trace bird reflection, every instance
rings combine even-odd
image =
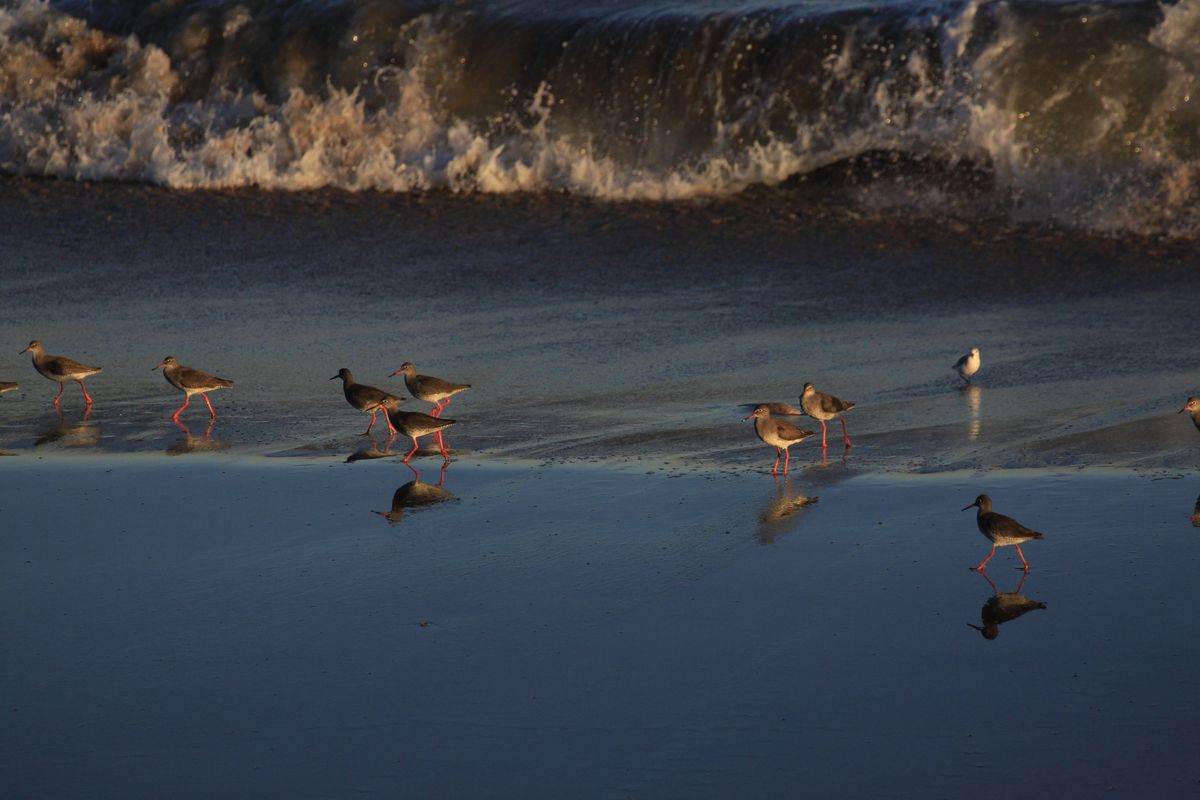
[[[67,422],[61,409],[56,409],[56,418],[53,423],[39,430],[33,446],[37,447],[58,442],[67,447],[85,447],[97,445],[100,440],[100,429],[96,424],[88,422],[91,412],[91,406],[87,406],[78,422]]]
[[[350,463],[361,460],[367,460],[387,457],[395,455],[391,450],[391,445],[395,437],[390,437],[381,445],[373,438],[369,438],[368,443],[346,457],[346,463]]]
[[[369,438],[368,443],[346,457],[346,464],[361,460],[376,459],[406,454],[404,450],[393,450],[392,446],[397,440],[397,436],[390,436],[380,444],[373,438]],[[437,447],[415,447],[407,453],[408,458],[415,456],[441,455],[448,460],[450,449],[444,452]],[[450,420],[445,420],[450,424],[454,423]],[[404,463],[408,463],[407,458]]]
[[[1193,512],[1190,518],[1191,523],[1195,527],[1200,528],[1200,497],[1198,497],[1194,506]]]
[[[759,527],[755,538],[763,545],[772,544],[777,538],[794,530],[799,524],[803,516],[802,510],[817,502],[818,498],[804,495],[795,489],[787,478],[781,480],[776,477],[776,486],[769,502],[765,507],[759,517]]]
[[[1045,603],[1032,600],[1020,593],[1029,574],[1024,572],[1015,590],[1011,592],[1000,592],[986,572],[980,571],[979,573],[989,585],[993,593],[982,606],[981,613],[982,627],[968,623],[969,627],[978,630],[985,639],[994,640],[999,636],[999,626],[1032,611],[1047,608]]]
[[[414,473],[414,480],[402,485],[393,493],[390,511],[372,511],[393,524],[399,522],[407,509],[425,507],[452,500],[456,497],[443,487],[449,462],[444,462],[441,467],[438,483],[432,484],[421,481],[419,471],[410,464],[404,465]]]
[[[211,452],[225,449],[227,445],[219,439],[215,439],[212,434],[216,418],[212,418],[208,423],[202,436],[194,436],[188,426],[181,421],[175,420],[175,425],[183,432],[183,437],[166,449],[165,454],[175,456],[193,452]]]
[[[982,390],[979,386],[971,384],[965,384],[959,390],[966,401],[969,413],[969,420],[967,433],[969,441],[975,441],[979,438],[982,429],[981,418],[981,408]]]

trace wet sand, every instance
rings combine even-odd
[[[421,796],[762,796],[787,791],[840,796],[1050,796],[1117,791],[1178,796],[1195,791],[1196,649],[1189,594],[1196,557],[1197,431],[1177,409],[1193,393],[1197,259],[1190,251],[1146,240],[1101,240],[1009,229],[914,229],[882,219],[756,217],[752,198],[703,206],[602,205],[560,198],[216,194],[0,180],[0,341],[0,379],[22,382],[0,402],[0,483],[2,680],[12,691],[0,771],[19,796],[344,796],[353,791]],[[439,457],[416,458],[423,485],[375,438],[329,377],[345,365],[363,382],[403,391],[387,374],[404,362],[476,387],[450,404],[448,499],[381,517],[394,503],[438,500]],[[1025,548],[1035,568],[1020,593],[1047,606],[1004,622],[991,642],[978,634],[993,587],[968,569],[988,552],[964,506],[980,493],[1048,537]],[[847,417],[855,448],[794,446],[788,483],[767,476],[772,456],[742,419],[752,401],[795,401],[803,381],[860,403]],[[97,403],[85,420],[76,386],[67,387],[61,420],[49,406],[55,389],[15,353],[36,336],[50,349],[106,368],[88,383]],[[167,354],[238,384],[211,397],[220,414],[212,428],[198,399],[176,427],[168,418],[183,400],[152,368]],[[962,389],[949,366],[974,343],[985,363],[973,389]],[[1002,549],[989,569],[1002,599],[1017,589],[1016,554]]]
[[[1195,791],[1196,637],[1190,608],[1198,532],[1188,520],[1198,489],[1197,479],[1157,480],[1120,471],[861,477],[821,488],[820,501],[779,517],[782,496],[804,495],[805,482],[776,483],[758,474],[647,473],[601,466],[455,461],[444,475],[445,503],[409,509],[393,523],[377,515],[411,473],[393,461],[346,464],[333,457],[300,462],[199,456],[191,460],[131,457],[114,466],[64,459],[0,462],[6,500],[0,599],[7,635],[2,678],[10,696],[3,736],[4,772],[13,797],[252,795],[262,797],[424,796],[757,797],[798,792],[834,796],[1010,796],[1187,795]],[[974,630],[994,589],[969,569],[988,549],[963,506],[985,487],[1005,509],[1048,532],[1024,549],[1036,568],[1023,582],[1011,549],[998,553],[989,572],[998,589],[1046,606],[1003,622],[990,642]],[[11,504],[12,495],[45,498],[71,515],[51,525],[36,504]],[[436,463],[425,464],[421,480],[438,483]]]
[[[0,380],[21,380],[21,388],[0,398],[0,449],[30,449],[55,389],[15,353],[36,336],[51,350],[106,367],[93,381],[102,450],[159,450],[176,431],[162,423],[181,400],[152,368],[166,354],[236,382],[238,388],[212,396],[223,415],[216,434],[243,452],[290,453],[346,443],[367,421],[350,416],[330,378],[343,365],[366,383],[403,391],[388,374],[409,359],[421,370],[479,386],[450,406],[448,417],[465,417],[454,442],[475,452],[529,458],[668,458],[683,465],[752,465],[762,462],[762,447],[737,424],[748,401],[795,401],[803,381],[859,403],[849,419],[858,446],[854,463],[868,470],[1027,467],[1084,463],[1191,468],[1195,431],[1170,416],[1197,387],[1190,367],[1200,326],[1192,312],[1200,283],[1200,262],[1192,249],[1139,240],[1101,240],[981,226],[978,232],[845,219],[759,219],[752,200],[704,206],[603,205],[562,198],[463,198],[447,196],[188,194],[144,187],[0,181],[0,231],[7,246],[0,267],[7,299],[0,317],[0,339],[13,343],[11,356],[0,357]],[[977,392],[962,392],[950,365],[974,343],[984,350]],[[194,407],[183,420],[198,434],[208,419]],[[65,406],[68,423],[81,406],[74,386]]]

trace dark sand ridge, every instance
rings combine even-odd
[[[484,453],[531,458],[682,458],[694,466],[767,462],[769,454],[739,422],[740,402],[795,401],[803,381],[860,403],[848,418],[857,439],[851,459],[864,469],[933,469],[1095,463],[1174,467],[1190,465],[1194,432],[1172,414],[1196,387],[1190,368],[1199,325],[1191,312],[1200,282],[1197,256],[1186,246],[982,227],[979,231],[838,216],[795,218],[756,215],[752,198],[693,206],[607,205],[556,197],[463,198],[446,195],[173,193],[147,187],[8,180],[0,182],[0,271],[7,299],[0,311],[0,339],[16,343],[0,369],[23,386],[4,398],[0,445],[11,451],[30,447],[54,387],[36,376],[15,351],[36,335],[52,350],[103,365],[92,422],[102,426],[101,448],[158,450],[174,396],[151,367],[167,353],[238,382],[223,400],[217,431],[234,449],[263,453],[300,453],[350,447],[359,424],[326,379],[344,365],[365,382],[402,392],[402,382],[385,376],[408,359],[423,371],[477,386],[456,404],[454,446]],[[950,364],[972,343],[984,348],[977,394],[961,392]]]

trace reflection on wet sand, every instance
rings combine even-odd
[[[38,431],[34,446],[38,447],[58,442],[67,447],[86,447],[98,445],[100,438],[100,430],[97,424],[88,422],[92,409],[88,405],[78,422],[68,422],[61,409],[56,409],[56,418],[54,422]]]
[[[361,460],[368,460],[402,455],[404,451],[393,451],[392,446],[397,437],[390,436],[380,444],[375,439],[369,438],[368,443],[346,457],[346,464]],[[421,447],[413,450],[409,456],[417,457],[433,455],[443,455],[438,447]],[[446,454],[452,454],[453,450],[447,448]],[[448,460],[449,455],[443,457]]]
[[[829,467],[828,452],[824,447],[821,451],[821,456],[820,467],[825,468]],[[843,465],[847,465],[850,448],[846,446],[838,460]]]
[[[759,516],[759,526],[756,537],[759,543],[764,545],[773,543],[777,538],[790,532],[798,526],[803,516],[800,512],[807,507],[817,502],[818,498],[804,495],[795,489],[787,478],[780,480],[776,477],[776,486],[767,505]]]
[[[421,482],[419,471],[406,462],[405,466],[413,472],[415,479],[402,485],[393,493],[390,511],[372,511],[394,524],[401,520],[406,509],[423,507],[438,504],[455,499],[455,495],[443,488],[449,463],[444,462],[440,470],[439,481],[435,484]]]
[[[1193,526],[1200,528],[1200,497],[1198,497],[1195,503],[1192,515],[1191,514],[1190,520]]]
[[[372,438],[368,438],[368,443],[346,457],[345,463],[351,463],[361,460],[368,460],[388,457],[394,455],[391,451],[392,438],[387,439],[382,446]]]
[[[969,413],[969,421],[967,433],[969,440],[973,442],[979,438],[982,429],[981,420],[981,408],[982,390],[978,385],[967,384],[959,388],[960,392],[966,400]]]
[[[1001,592],[984,570],[977,573],[982,576],[991,588],[992,594],[983,605],[981,611],[982,627],[968,623],[969,626],[979,631],[985,639],[992,640],[998,638],[1000,625],[1015,619],[1031,611],[1047,608],[1045,603],[1032,600],[1021,594],[1024,584],[1028,577],[1028,573],[1023,573],[1015,590],[1011,592]]]
[[[227,445],[220,440],[213,437],[212,433],[216,418],[212,418],[209,422],[203,435],[199,437],[193,435],[191,431],[183,422],[176,420],[175,424],[183,432],[184,436],[166,449],[165,454],[175,456],[193,452],[212,452],[226,449]]]

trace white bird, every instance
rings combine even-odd
[[[969,353],[963,356],[954,364],[953,369],[968,383],[970,383],[971,377],[978,372],[981,364],[980,351],[979,347],[972,347]]]

